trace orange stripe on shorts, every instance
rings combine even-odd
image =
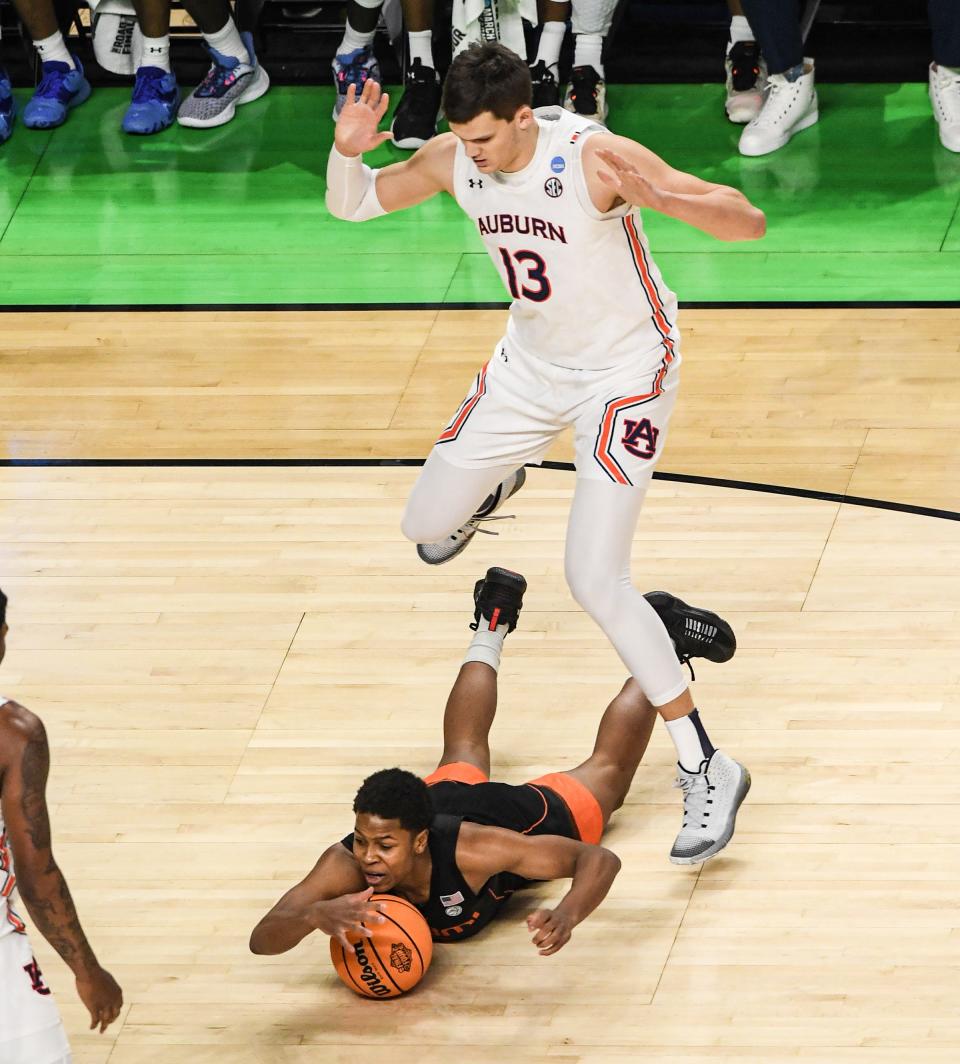
[[[578,831],[581,841],[592,844],[598,844],[601,838],[604,824],[602,811],[595,797],[585,785],[567,773],[551,773],[527,782],[533,785],[540,785],[548,788],[560,796],[570,812]]]

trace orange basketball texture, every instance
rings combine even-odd
[[[430,966],[433,944],[428,925],[420,912],[410,902],[395,896],[374,894],[369,901],[384,904],[385,923],[369,927],[374,937],[368,938],[352,933],[347,936],[357,952],[350,955],[336,938],[330,938],[330,950],[335,970],[343,983],[360,995],[374,999],[397,997],[416,986]]]

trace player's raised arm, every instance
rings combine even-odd
[[[375,81],[367,80],[358,99],[353,85],[348,88],[347,100],[336,125],[335,141],[328,158],[326,204],[332,215],[344,220],[363,221],[414,205],[441,191],[452,189],[454,139],[451,134],[433,138],[410,158],[379,170],[374,170],[363,163],[362,155],[390,139],[390,132],[378,132],[379,123],[386,113],[389,98]]]
[[[260,921],[251,934],[249,945],[252,953],[267,955],[283,953],[293,948],[307,935],[318,930],[338,939],[349,952],[354,952],[346,937],[347,932],[355,932],[370,938],[369,930],[361,926],[361,921],[376,923],[382,922],[380,905],[369,901],[373,888],[367,886],[356,862],[340,842],[325,851],[309,874],[298,884],[286,893]]]
[[[559,836],[529,836],[498,828],[463,824],[457,854],[458,865],[465,875],[478,874],[487,877],[503,872],[510,872],[531,880],[573,879],[570,888],[555,908],[538,910],[528,917],[528,927],[533,933],[533,943],[544,957],[554,954],[570,939],[573,928],[587,917],[605,898],[621,866],[620,859],[609,849]]]
[[[758,240],[766,233],[765,215],[739,191],[729,186],[708,182],[672,167],[650,150],[626,138],[599,132],[588,139],[584,147],[583,162],[591,197],[600,209],[609,209],[622,202],[654,210],[687,223],[725,241]]]
[[[36,715],[10,702],[0,727],[0,750],[2,754],[2,814],[12,851],[17,887],[29,914],[38,929],[73,972],[79,996],[89,1010],[92,1029],[99,1025],[101,1032],[118,1017],[123,1003],[121,990],[110,973],[101,967],[83,931],[67,884],[53,856],[50,825],[45,793],[49,767],[49,749],[43,724]]]

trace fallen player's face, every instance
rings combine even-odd
[[[509,167],[513,160],[520,154],[522,130],[530,123],[523,123],[524,108],[520,110],[514,120],[508,121],[495,117],[491,112],[485,112],[465,124],[450,123],[450,129],[463,143],[468,156],[481,172],[489,173]],[[526,109],[532,121],[532,112]]]
[[[368,886],[373,886],[376,892],[387,891],[403,883],[412,871],[415,858],[415,833],[401,826],[399,820],[382,818],[372,814],[359,813],[356,818],[354,833],[353,853],[360,865]]]

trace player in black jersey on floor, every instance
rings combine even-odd
[[[447,703],[444,720],[444,747],[438,768],[424,780],[398,768],[382,770],[365,779],[354,801],[355,829],[349,836],[329,847],[303,881],[286,893],[251,933],[250,948],[255,954],[285,953],[315,929],[326,932],[352,951],[346,936],[382,919],[373,892],[404,896],[424,914],[436,941],[456,941],[473,935],[494,918],[508,895],[534,881],[571,878],[571,887],[554,909],[539,909],[526,919],[540,954],[552,955],[568,941],[574,928],[602,902],[621,866],[616,854],[598,844],[611,814],[623,804],[658,715],[631,677],[603,713],[592,756],[569,772],[548,774],[517,787],[489,781],[490,759],[488,736],[497,708],[497,674],[504,637],[516,627],[526,583],[521,575],[495,567],[475,586],[475,635]],[[736,648],[732,629],[715,614],[696,609],[663,592],[648,597],[671,634],[681,661],[699,655],[715,661],[727,661]],[[707,828],[709,799],[705,797],[701,814]]]

